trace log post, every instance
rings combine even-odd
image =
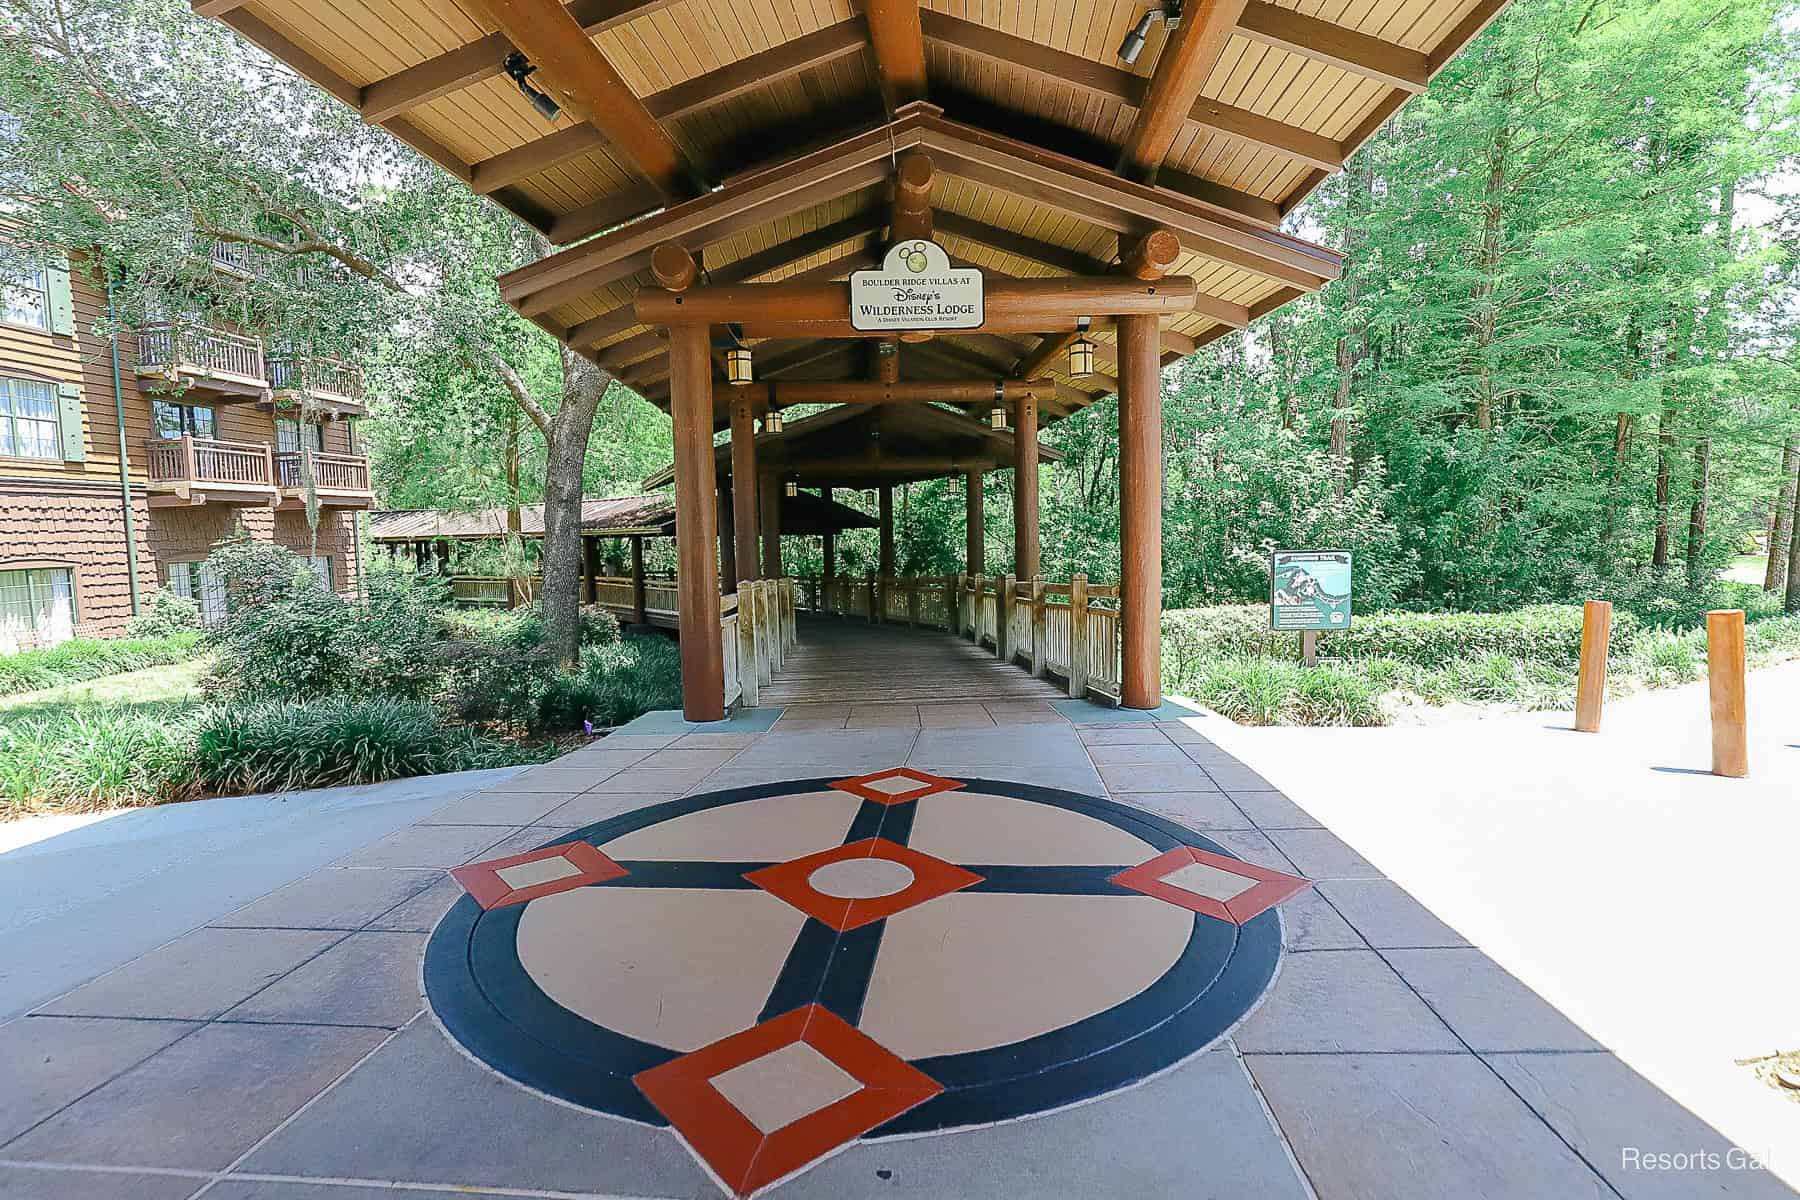
[[[710,345],[710,330],[704,324],[674,328],[670,332],[670,398],[675,456],[679,644],[682,668],[684,716],[691,721],[716,721],[725,718],[720,606],[715,545],[716,486],[712,437],[713,421]]]
[[[635,624],[642,626],[648,624],[647,609],[647,589],[644,558],[644,544],[642,535],[634,535],[631,539],[633,584],[633,619]]]
[[[1035,577],[1030,581],[1031,627],[1031,651],[1032,673],[1034,677],[1043,678],[1047,671],[1047,610],[1044,580],[1040,577]]]
[[[775,472],[766,472],[760,475],[762,551],[762,579],[779,579],[783,573],[781,538],[780,509],[783,482]]]
[[[827,586],[835,574],[835,532],[828,528],[822,535],[822,574]],[[825,520],[830,521],[829,507],[833,502],[833,488],[828,486],[822,488],[820,493],[828,508]],[[830,608],[827,600],[825,607]]]
[[[978,577],[985,572],[985,526],[983,480],[983,473],[978,470],[970,470],[965,475],[966,519],[966,569],[968,574]]]
[[[1072,576],[1070,585],[1068,690],[1071,697],[1078,699],[1085,697],[1088,678],[1087,666],[1088,612],[1087,576],[1078,572]]]
[[[1160,353],[1158,323],[1154,317],[1126,316],[1118,320],[1121,575],[1120,616],[1122,650],[1121,705],[1128,708],[1153,709],[1161,705],[1160,636],[1162,576],[1161,547],[1162,499]]]
[[[743,581],[738,588],[739,619],[737,627],[740,683],[743,707],[756,707],[759,701],[760,671],[757,660],[756,615],[756,590],[752,581]]]
[[[981,635],[981,620],[983,576],[977,572],[971,578],[968,609],[969,609],[969,639],[979,647]]]
[[[869,623],[879,623],[880,616],[877,604],[878,599],[877,576],[874,571],[870,571],[867,576],[867,612]]]
[[[1605,601],[1592,600],[1585,603],[1575,714],[1575,729],[1584,732],[1597,732],[1600,728],[1607,672],[1612,605]]]
[[[878,489],[879,505],[879,551],[878,572],[883,580],[891,579],[895,573],[894,528],[893,494],[891,485],[884,483]]]
[[[758,478],[752,405],[747,398],[735,397],[731,400],[730,425],[734,558],[738,573],[735,580],[758,579]]]
[[[721,586],[734,588],[739,578],[736,563],[734,526],[735,522],[732,489],[727,485],[720,488],[717,495],[717,518]]]
[[[771,632],[772,598],[769,580],[756,580],[751,585],[757,592],[756,606],[757,616],[758,669],[760,682],[766,684],[772,682],[776,658],[773,648]]]
[[[1026,396],[1014,403],[1014,501],[1015,569],[1021,579],[1030,579],[1040,574],[1038,459],[1038,409],[1036,400]]]
[[[1010,664],[1015,648],[1012,644],[1011,631],[1011,618],[1016,599],[1016,576],[1009,573],[1000,580],[996,588],[996,656],[1004,663]]]
[[[1746,688],[1745,614],[1743,610],[1714,610],[1707,614],[1709,684],[1712,731],[1712,774],[1741,779],[1748,775]]]

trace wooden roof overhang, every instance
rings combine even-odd
[[[654,283],[647,259],[659,241],[683,245],[702,266],[706,284],[832,280],[871,264],[891,218],[890,177],[906,149],[927,153],[940,173],[930,199],[937,237],[960,262],[981,267],[990,280],[1107,273],[1129,240],[1157,226],[1176,232],[1182,253],[1168,273],[1195,281],[1193,308],[1163,320],[1164,357],[1179,357],[1336,277],[1337,255],[1280,232],[1278,223],[1501,10],[1506,0],[1190,0],[1177,33],[1158,23],[1136,64],[1123,65],[1114,50],[1150,0],[1110,0],[1073,10],[1055,0],[1026,0],[978,11],[953,0],[819,0],[807,7],[757,0],[282,0],[192,0],[197,12],[220,18],[561,245],[590,239],[503,279],[504,294],[523,313],[658,402],[666,402],[666,340],[635,318],[634,295]],[[1056,376],[1059,401],[1042,406],[1048,420],[1115,389],[1111,332],[1100,327],[1098,372],[1078,380],[1059,374],[1065,338],[1048,329],[947,332],[904,348],[903,379]],[[851,378],[867,371],[860,347],[803,329],[756,341],[758,378]],[[557,95],[563,115],[547,123],[500,69],[515,46],[540,68],[532,81]]]
[[[507,537],[506,512],[501,508],[469,512],[441,510],[381,510],[370,513],[370,538],[378,544],[409,543],[443,538],[453,541],[485,541]],[[586,537],[674,537],[676,532],[675,505],[668,493],[583,500],[582,534]],[[781,499],[782,528],[794,534],[809,534],[877,527],[876,519],[846,505],[805,494]],[[544,506],[528,505],[521,508],[521,537],[538,538],[544,535]]]
[[[1012,465],[1016,442],[1011,430],[999,429],[960,413],[926,403],[877,407],[839,406],[789,421],[781,433],[758,434],[754,437],[759,468],[806,486],[842,486],[857,488],[913,482]],[[730,479],[732,466],[730,442],[715,446],[715,469],[721,482]],[[670,464],[642,481],[647,490],[673,482],[674,468]],[[1062,461],[1062,453],[1040,442],[1037,455],[1040,463]],[[787,525],[784,514],[783,532],[798,532]]]

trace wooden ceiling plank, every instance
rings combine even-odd
[[[501,74],[503,60],[514,47],[504,33],[494,33],[375,81],[364,87],[357,106],[366,122],[379,123],[432,100]],[[576,0],[565,9],[572,20],[590,37],[665,8],[678,0]]]
[[[631,306],[627,304],[601,316],[571,326],[565,340],[570,347],[579,351],[587,350],[607,338],[636,326],[635,314]]]
[[[1137,179],[1154,179],[1228,41],[1246,6],[1246,0],[1200,0],[1187,8],[1179,28],[1165,44],[1143,100],[1125,137],[1119,161],[1120,170]]]
[[[779,269],[857,238],[867,238],[882,229],[883,215],[877,211],[856,214],[775,245],[767,249],[708,270],[710,282],[745,282]]]
[[[924,99],[928,91],[919,0],[864,0],[864,10],[879,83],[889,112],[897,111],[905,103]]]
[[[1378,39],[1332,23],[1260,0],[1249,0],[1238,21],[1237,32],[1251,40],[1335,66],[1347,72],[1413,93],[1424,91],[1432,69],[1424,53]]]
[[[471,188],[478,194],[488,194],[499,188],[528,178],[561,162],[609,146],[605,135],[591,124],[582,123],[560,130],[472,164]]]
[[[538,67],[536,77],[561,95],[567,107],[596,128],[667,197],[680,200],[705,190],[693,165],[569,12],[556,0],[479,0],[480,5],[509,40]]]

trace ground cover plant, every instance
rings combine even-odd
[[[30,692],[142,669],[186,661],[200,652],[201,634],[196,630],[184,630],[158,636],[130,637],[109,640],[77,638],[52,647],[0,656],[0,696]]]

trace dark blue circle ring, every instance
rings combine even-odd
[[[1271,909],[1240,926],[1196,913],[1190,938],[1174,964],[1146,989],[1104,1011],[1033,1038],[984,1050],[913,1060],[911,1064],[945,1086],[942,1093],[871,1132],[869,1138],[989,1124],[1070,1106],[1143,1080],[1206,1048],[1250,1010],[1273,978],[1280,952],[1280,918]],[[529,1088],[585,1108],[655,1126],[668,1124],[633,1085],[632,1076],[682,1054],[611,1030],[567,1010],[546,996],[519,961],[515,942],[524,904],[483,911],[471,896],[463,896],[440,921],[425,950],[424,981],[429,1005],[447,1031],[475,1057]],[[1107,800],[1035,785],[958,777],[969,789],[1057,807],[1102,821],[1148,842],[1160,852],[1182,844],[1236,858],[1214,841],[1169,820]],[[688,813],[830,786],[829,776],[724,790],[653,805],[546,840],[544,846],[582,839],[596,845]],[[1070,869],[1070,891],[1136,896],[1090,870]],[[989,878],[988,890],[1011,890],[1004,878]],[[872,924],[869,955],[880,934]]]

